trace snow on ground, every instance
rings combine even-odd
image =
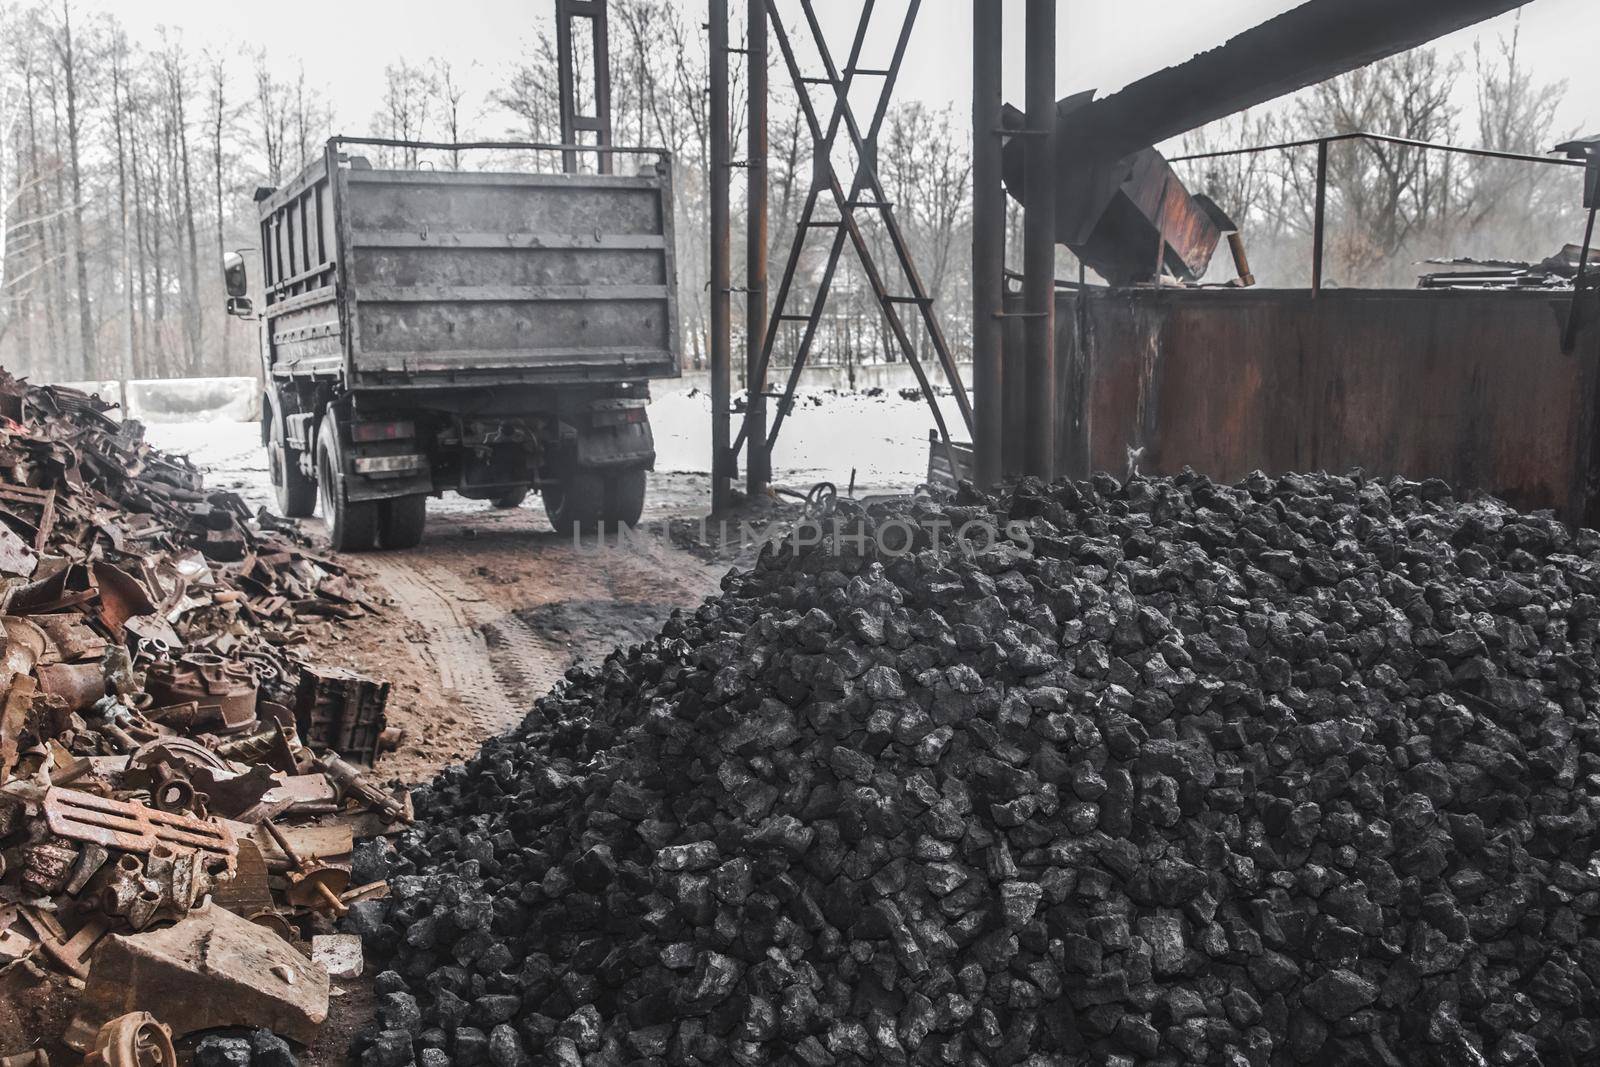
[[[818,481],[832,481],[843,493],[855,472],[856,495],[912,489],[926,478],[931,414],[922,399],[906,400],[896,394],[878,395],[828,393],[797,396],[794,410],[785,420],[773,458],[774,484],[802,491]],[[678,390],[656,396],[650,410],[658,454],[651,509],[663,508],[674,513],[705,508],[710,458],[710,397],[706,392]],[[188,422],[147,425],[147,438],[160,449],[187,454],[208,473],[208,485],[236,490],[252,506],[273,506],[270,482],[258,423]],[[429,505],[431,511],[480,510],[488,505],[450,495]],[[953,398],[941,397],[942,410],[954,436],[966,439]],[[733,415],[733,431],[736,435],[743,415]]]
[[[801,489],[823,480],[834,482],[843,492],[855,470],[856,489],[877,492],[913,488],[926,478],[929,430],[933,428],[932,416],[923,399],[905,400],[897,394],[877,395],[828,393],[797,396],[794,409],[784,421],[772,459],[774,484]],[[657,440],[657,471],[709,473],[711,407],[709,393],[697,391],[665,394],[652,401],[651,418]],[[941,409],[954,437],[967,440],[953,397],[941,397]],[[743,415],[734,414],[732,434],[737,436]],[[769,407],[769,424],[775,412]]]

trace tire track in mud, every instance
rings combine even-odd
[[[424,631],[424,652],[436,671],[441,688],[456,700],[485,737],[505,731],[520,721],[535,699],[562,677],[564,667],[558,655],[521,620],[493,605],[445,566],[398,555],[368,557],[364,560],[391,595],[397,608]]]

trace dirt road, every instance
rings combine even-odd
[[[601,545],[557,537],[534,508],[505,511],[446,510],[431,516],[426,541],[415,550],[345,557],[384,608],[370,620],[340,629],[338,641],[325,643],[318,656],[393,681],[388,720],[407,732],[401,749],[379,761],[378,773],[410,782],[423,781],[442,766],[469,756],[484,739],[513,726],[573,663],[648,637],[677,606],[691,608],[714,589],[723,570],[652,536]]]

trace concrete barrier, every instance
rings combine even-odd
[[[158,380],[132,380],[127,383],[127,405],[130,416],[146,422],[188,422],[193,421],[238,422],[256,421],[260,416],[261,387],[257,379],[250,377],[225,377]]]
[[[120,404],[127,416],[148,423],[212,422],[254,422],[260,417],[261,387],[257,379],[250,377],[215,377],[174,379],[71,381],[49,383],[71,387],[100,396],[104,401]]]

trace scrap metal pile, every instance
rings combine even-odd
[[[430,786],[389,862],[390,900],[356,905],[351,918],[389,969],[378,976],[380,1026],[363,1054],[365,1064],[828,1064],[1578,1064],[1600,1059],[1600,869],[1594,862],[1600,800],[1600,536],[1487,500],[1457,501],[1443,482],[1293,475],[1222,485],[1191,475],[1021,486],[987,498],[839,506],[843,537],[797,538],[724,582],[724,593],[544,699],[521,727]],[[893,557],[913,529],[922,552]],[[970,555],[949,544],[963,526]]]
[[[1471,259],[1429,260],[1430,264],[1454,267],[1476,267],[1481,269],[1471,270],[1456,269],[1419,275],[1418,287],[1422,289],[1532,289],[1573,291],[1584,251],[1580,246],[1568,244],[1555,254],[1539,262]],[[1600,263],[1600,253],[1591,251],[1587,262],[1591,269]]]
[[[307,618],[362,615],[363,596],[337,565],[310,552],[269,515],[253,518],[234,494],[206,490],[193,466],[145,445],[139,424],[112,419],[105,404],[72,389],[28,385],[0,372],[0,970],[83,990],[66,1043],[80,1051],[222,1026],[253,1025],[305,1042],[328,1013],[329,974],[296,943],[384,885],[351,886],[350,861],[358,819],[370,829],[410,820],[409,798],[375,788],[352,760],[371,762],[381,745],[387,685],[303,661]],[[155,1016],[133,1026],[117,1020],[133,1009]]]

